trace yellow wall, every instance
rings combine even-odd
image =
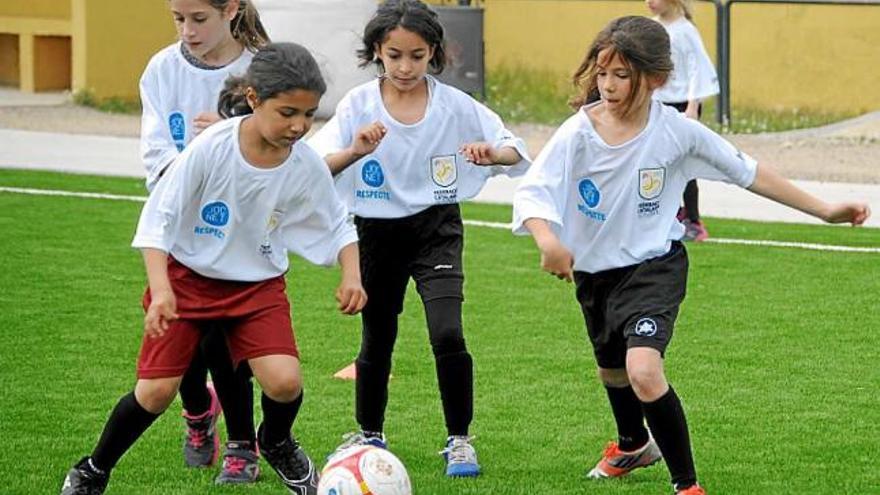
[[[138,94],[138,79],[150,57],[156,52],[176,39],[173,23],[166,2],[161,0],[71,0],[73,7],[74,68],[73,75],[74,90],[85,89],[92,91],[98,98],[115,97],[136,98]]]
[[[735,4],[732,8],[731,67],[731,93],[733,106],[744,105],[766,108],[806,108],[825,111],[863,112],[880,108],[880,80],[876,66],[880,58],[880,6],[814,6]],[[487,72],[503,64],[553,71],[565,79],[574,71],[596,33],[612,18],[623,15],[647,13],[642,2],[608,2],[553,0],[484,0]],[[716,19],[714,6],[706,2],[696,4],[696,21],[710,56],[716,62]]]
[[[70,0],[0,0],[0,16],[54,18],[69,19],[71,16]],[[121,0],[124,1],[133,1],[131,0]],[[144,1],[142,0],[133,0],[136,1]]]
[[[880,6],[829,6],[809,5],[801,6],[734,4],[731,10],[731,94],[733,107],[744,105],[766,108],[807,108],[826,111],[864,112],[880,108]]]

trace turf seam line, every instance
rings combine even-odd
[[[708,238],[705,242],[720,244],[791,248],[831,252],[874,253],[880,253],[880,248],[846,246],[780,241],[719,238]],[[0,186],[0,192],[32,195],[74,197],[80,198],[113,200],[118,201],[145,202],[147,197],[71,191],[25,188]],[[511,223],[492,222],[473,220],[462,220],[465,225],[507,230],[511,229]]]

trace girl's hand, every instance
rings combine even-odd
[[[540,245],[541,257],[541,268],[561,280],[565,280],[569,282],[573,282],[573,265],[574,261],[571,253],[554,237],[554,238]]]
[[[207,128],[213,124],[222,120],[221,116],[215,112],[204,112],[197,114],[193,121],[194,130],[194,134],[197,135]]]
[[[349,281],[343,280],[340,284],[336,291],[336,298],[338,302],[338,308],[343,314],[350,315],[356,314],[362,310],[367,301],[367,296],[365,291],[359,281]]]
[[[169,327],[169,322],[178,319],[179,316],[176,311],[176,298],[174,294],[171,290],[162,290],[151,294],[151,302],[144,319],[144,330],[147,336],[151,338],[158,338],[163,336]]]
[[[478,165],[493,165],[501,162],[498,150],[489,143],[485,142],[476,142],[462,145],[459,151],[468,161]]]
[[[358,130],[355,136],[351,147],[352,153],[358,157],[362,157],[375,151],[387,132],[387,130],[381,122],[377,121],[365,126]]]
[[[823,216],[823,220],[829,223],[850,223],[854,226],[862,225],[871,215],[870,207],[865,203],[839,203],[830,205],[828,212]]]

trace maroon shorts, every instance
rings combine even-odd
[[[161,337],[155,338],[144,336],[138,358],[137,375],[140,379],[166,378],[183,375],[188,368],[201,338],[205,323],[219,324],[224,329],[234,366],[247,359],[270,355],[284,355],[299,356],[291,323],[289,302],[285,291],[286,283],[282,276],[259,282],[240,282],[212,279],[198,274],[169,256],[168,274],[176,299],[178,319],[170,323],[168,331]],[[143,298],[145,312],[152,301],[148,286]]]

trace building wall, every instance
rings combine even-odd
[[[732,9],[731,66],[731,93],[733,106],[744,105],[766,108],[806,108],[827,111],[863,112],[880,108],[880,78],[876,69],[880,56],[880,6],[839,6],[735,4]],[[642,2],[613,2],[558,0],[485,0],[481,3],[486,10],[486,50],[487,72],[502,64],[553,71],[565,79],[575,70],[595,34],[612,18],[623,15],[644,14],[648,11]],[[706,2],[697,2],[696,22],[711,57],[716,62],[715,30],[716,20],[714,6]]]
[[[71,15],[71,4],[70,0],[2,0],[0,3],[0,16],[24,17],[54,18],[65,19],[70,19]]]
[[[90,90],[97,98],[118,97],[129,99],[137,98],[139,77],[150,58],[157,51],[177,39],[167,3],[162,0],[71,0],[73,22],[74,56],[73,85],[75,90]]]

